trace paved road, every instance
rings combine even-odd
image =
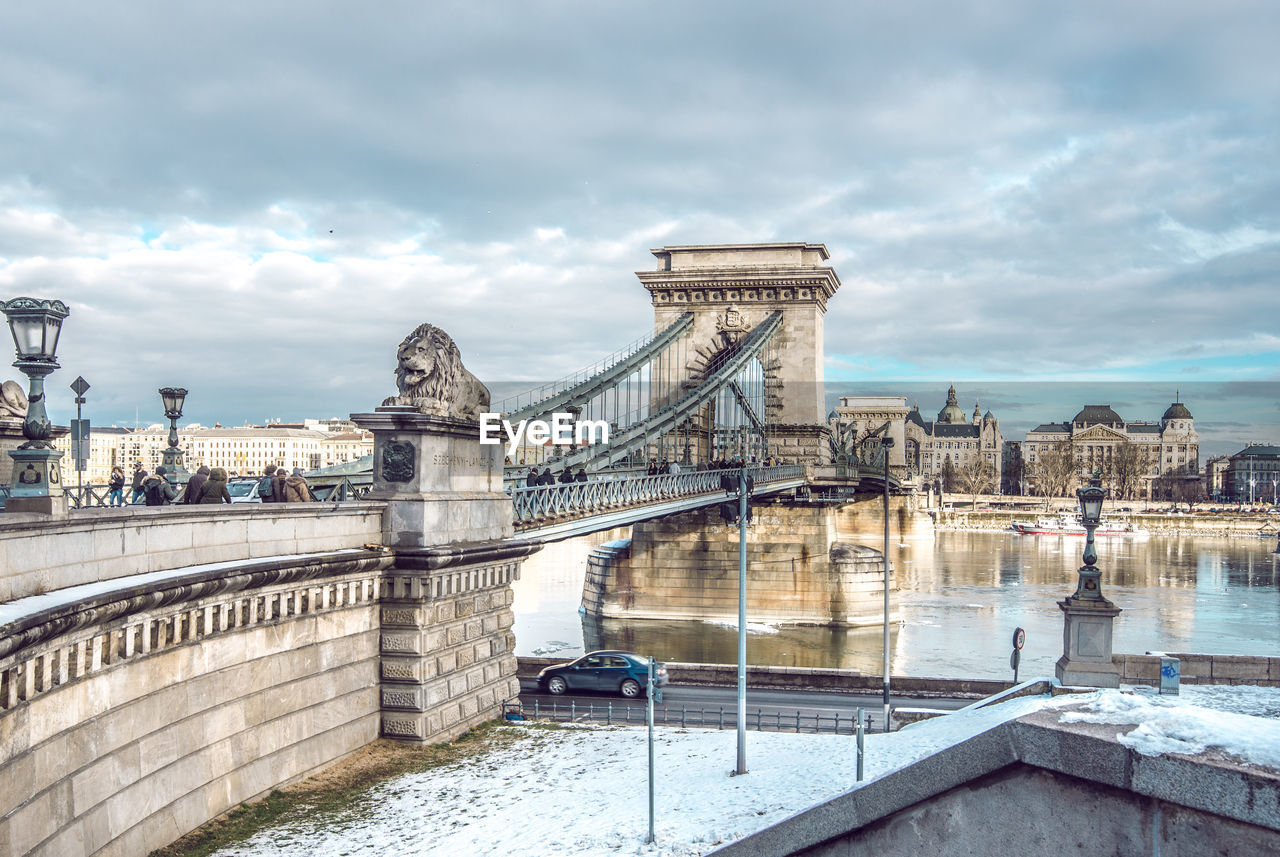
[[[850,732],[857,707],[862,707],[872,720],[871,731],[882,730],[882,700],[880,695],[747,688],[747,727],[795,732],[798,712],[801,731],[814,732],[816,726],[822,731]],[[537,692],[535,679],[521,679],[521,700],[526,712],[565,718],[626,721],[628,706],[632,723],[643,722],[645,699],[627,701],[616,695],[600,693],[577,693],[554,696]],[[725,728],[736,728],[736,688],[669,685],[663,691],[661,703],[655,703],[655,718],[659,723],[680,724],[682,713],[688,726],[719,727],[722,708]],[[892,707],[917,707],[953,710],[971,703],[973,699],[890,697]]]

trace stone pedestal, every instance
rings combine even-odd
[[[501,702],[519,696],[514,645],[511,582],[517,578],[522,559],[539,549],[539,545],[513,539],[513,512],[510,498],[502,492],[502,446],[481,446],[477,422],[420,413],[412,407],[393,406],[351,416],[356,423],[374,432],[373,489],[367,499],[386,501],[382,530],[383,544],[394,550],[395,564],[385,572],[380,597],[381,733],[386,738],[422,744],[449,740],[481,722],[499,716]]]
[[[479,444],[479,424],[474,421],[423,414],[408,406],[379,407],[372,413],[350,415],[353,421],[374,433],[373,489],[366,499],[387,501],[382,540],[387,547],[408,548],[509,538],[514,534],[511,501],[502,491],[503,446]]]
[[[1119,670],[1112,660],[1113,640],[1112,633],[1114,618],[1122,611],[1106,599],[1088,600],[1072,596],[1058,603],[1064,615],[1064,652],[1055,667],[1056,678],[1065,686],[1115,688],[1119,686]]]
[[[22,418],[18,417],[0,419],[0,484],[12,485],[13,469],[13,459],[7,453],[16,449],[26,441],[22,428]]]
[[[63,453],[51,448],[10,449],[6,455],[12,460],[12,480],[10,484],[10,495],[5,504],[5,510],[9,513],[34,513],[58,515],[67,515],[68,508],[61,477],[60,461]]]

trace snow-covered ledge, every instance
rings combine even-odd
[[[1114,695],[1097,702],[1041,710],[1003,724],[710,853],[724,857],[770,857],[788,855],[876,854],[880,857],[990,853],[997,842],[999,852],[1027,857],[1059,857],[1066,852],[1139,855],[1280,853],[1280,724],[1218,712],[1188,713]],[[1219,750],[1202,748],[1220,738]],[[1263,734],[1255,727],[1261,722],[1271,730]]]

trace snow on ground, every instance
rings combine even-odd
[[[648,846],[647,729],[640,727],[578,727],[549,731],[518,725],[529,737],[467,762],[397,778],[372,789],[367,798],[341,814],[302,814],[286,823],[216,853],[215,857],[371,857],[375,855],[643,855],[669,857],[698,856],[856,786],[856,741],[850,736],[747,732],[747,776],[729,777],[737,759],[735,731],[655,729],[656,845]],[[1159,736],[1180,741],[1177,752],[1195,752],[1193,741],[1250,755],[1248,735],[1255,735],[1262,754],[1280,737],[1280,726],[1254,717],[1195,708],[1203,703],[1257,713],[1280,711],[1280,689],[1238,688],[1185,689],[1182,698],[1103,691],[1092,694],[1025,698],[933,719],[892,734],[867,734],[865,771],[868,781],[1036,709],[1085,703],[1097,723],[1138,716],[1144,724],[1159,723]],[[1156,749],[1155,739],[1140,738],[1135,746],[1141,753]]]

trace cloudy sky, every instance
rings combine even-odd
[[[1280,211],[1280,7],[1271,2],[881,3],[443,2],[53,3],[0,5],[0,294],[60,297],[72,306],[50,387],[53,418],[66,421],[76,374],[90,381],[88,414],[97,424],[159,421],[159,385],[188,386],[188,417],[206,424],[332,416],[368,409],[393,391],[393,347],[416,322],[431,320],[457,338],[469,367],[488,382],[558,378],[647,332],[653,316],[634,272],[654,266],[649,248],[681,244],[795,240],[826,243],[844,286],[828,307],[826,375],[846,392],[912,383],[939,387],[921,406],[936,411],[949,382],[971,391],[1070,389],[1072,398],[1030,404],[1026,422],[1068,418],[1084,399],[1106,401],[1113,385],[1154,392],[1129,418],[1155,419],[1179,389],[1216,444],[1280,436]]]

